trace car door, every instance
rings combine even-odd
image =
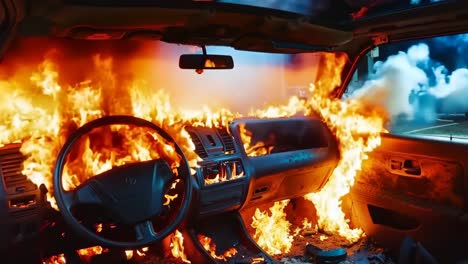
[[[355,91],[349,91],[344,97],[357,97],[362,98],[378,89],[386,92],[384,98],[373,98],[373,102],[386,107],[390,117],[389,132],[382,135],[382,144],[369,154],[369,158],[364,163],[350,194],[350,208],[353,222],[383,246],[397,251],[406,235],[419,242],[442,263],[449,263],[466,257],[466,246],[468,242],[468,213],[467,209],[468,195],[468,119],[465,114],[468,110],[464,100],[468,100],[468,82],[454,83],[458,72],[462,70],[468,75],[468,70],[463,70],[468,63],[463,57],[462,51],[468,48],[468,35],[463,34],[454,36],[413,41],[385,46],[365,57],[364,69],[373,69],[360,76],[356,74],[354,83],[349,84]],[[459,44],[449,48],[443,41],[449,41]],[[427,56],[414,62],[410,56]],[[443,67],[444,72],[438,72],[436,67]],[[444,96],[438,96],[437,92],[445,92]],[[414,80],[419,73],[421,78]]]
[[[457,246],[462,246],[467,236],[468,217],[465,209],[466,203],[466,190],[468,175],[468,145],[456,143],[389,135],[385,135],[382,139],[382,145],[370,154],[357,178],[351,193],[352,200],[353,222],[364,229],[369,236],[374,238],[384,246],[397,250],[406,235],[423,244],[430,252],[445,259],[451,255],[457,253]]]

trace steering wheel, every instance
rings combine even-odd
[[[76,233],[91,242],[108,247],[129,248],[135,248],[144,246],[160,241],[174,231],[184,218],[188,210],[192,194],[192,181],[188,162],[182,151],[173,138],[158,126],[146,120],[130,116],[106,116],[83,125],[68,138],[58,155],[55,166],[53,177],[54,194],[56,201],[64,220],[70,227]],[[151,220],[163,212],[164,195],[170,186],[171,182],[175,177],[168,163],[161,159],[129,164],[118,167],[90,178],[72,191],[65,191],[62,185],[62,175],[67,156],[74,145],[81,137],[96,128],[115,124],[132,125],[149,128],[156,132],[169,142],[173,143],[176,151],[182,158],[178,171],[179,179],[184,182],[183,197],[179,210],[171,222],[156,233]],[[80,204],[93,204],[102,206],[110,211],[113,219],[122,224],[133,227],[136,237],[133,241],[119,241],[101,236],[82,225],[71,212],[72,207]]]

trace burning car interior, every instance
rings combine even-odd
[[[262,1],[244,0],[94,0],[2,0],[0,4],[0,263],[60,264],[71,263],[453,263],[467,263],[468,222],[468,2],[452,0],[435,1],[359,0]]]

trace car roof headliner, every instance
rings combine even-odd
[[[312,16],[269,8],[225,3],[221,4],[215,1],[198,1],[101,0],[31,1],[29,8],[29,12],[22,21],[19,31],[22,36],[45,35],[75,39],[89,39],[89,36],[106,35],[114,39],[154,39],[172,43],[195,45],[216,45],[229,46],[242,50],[282,53],[292,53],[322,51],[343,51],[354,54],[366,47],[389,41],[418,38],[435,35],[448,34],[468,31],[468,1],[444,1],[429,5],[413,6],[406,8],[383,9],[377,5],[364,5],[373,2],[402,2],[393,0],[368,0],[350,1],[354,3],[359,2],[363,5],[348,6],[347,10],[314,9]],[[333,0],[315,0],[315,3],[340,3],[342,7],[343,1]],[[368,11],[360,16],[353,17],[351,12],[361,11],[364,6]]]

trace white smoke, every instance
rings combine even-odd
[[[464,68],[461,68],[454,71],[450,76],[446,77],[441,73],[439,69],[436,69],[436,74],[440,80],[435,87],[429,88],[429,93],[435,96],[436,98],[441,100],[440,109],[445,112],[455,112],[460,109],[463,110],[468,111],[468,69]]]
[[[419,63],[428,63],[429,55],[429,49],[427,45],[423,44],[419,44],[410,48],[407,53],[401,52],[388,58],[385,62],[378,62],[374,64],[374,73],[370,77],[373,78],[365,82],[362,88],[355,91],[352,96],[361,100],[368,100],[384,106],[389,112],[391,116],[405,115],[409,118],[413,117],[414,111],[413,107],[410,103],[409,98],[412,91],[422,86],[427,86],[428,79],[425,73],[416,65]]]
[[[431,59],[430,54],[429,46],[423,43],[411,46],[406,52],[401,51],[394,55],[388,57],[386,61],[379,61],[374,64],[373,71],[368,77],[362,88],[354,91],[351,95],[351,97],[376,103],[385,107],[393,118],[400,117],[404,117],[409,120],[419,120],[428,122],[435,120],[438,113],[468,112],[468,69],[464,68],[457,69],[450,73],[445,66]],[[434,80],[429,82],[430,77]],[[447,54],[453,56],[457,54]]]

